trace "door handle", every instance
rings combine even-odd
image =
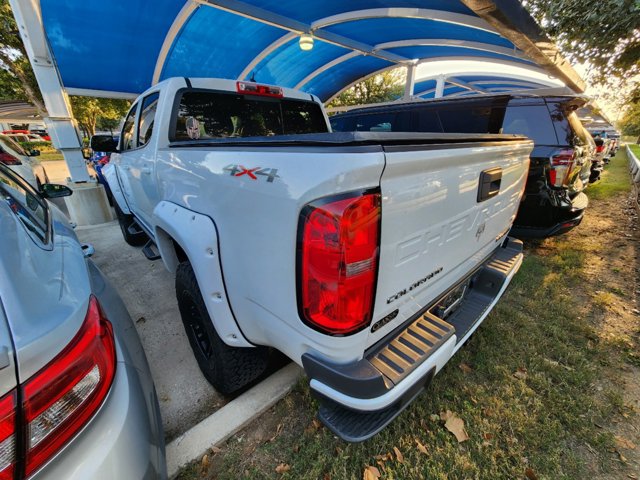
[[[142,167],[141,170],[142,173],[147,175],[151,174],[152,170],[150,167]]]
[[[500,190],[502,174],[502,167],[496,167],[482,171],[480,175],[477,198],[477,202],[482,202],[496,196]]]

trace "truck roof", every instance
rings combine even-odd
[[[170,77],[149,88],[149,89],[140,95],[145,96],[148,92],[152,92],[164,89],[178,90],[182,88],[187,88],[217,90],[227,92],[238,92],[238,80],[214,78],[190,77]],[[297,90],[259,82],[243,82],[246,83],[255,83],[268,86],[281,88],[285,98],[289,98],[316,102],[321,103],[318,97]]]

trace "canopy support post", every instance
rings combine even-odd
[[[436,80],[436,86],[434,98],[442,98],[444,94],[444,88],[446,79],[445,75],[439,75]]]
[[[405,88],[403,98],[403,100],[407,101],[412,99],[414,91],[415,81],[416,65],[414,64],[407,65]]]
[[[43,120],[51,137],[53,145],[62,152],[73,182],[82,183],[91,181],[82,153],[82,145],[72,113],[68,97],[62,85],[57,67],[51,55],[44,31],[40,7],[38,0],[9,0],[28,56],[44,101],[48,114]]]

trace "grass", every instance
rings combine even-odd
[[[251,431],[267,421],[265,417],[239,436],[232,438],[214,458],[213,466],[205,468],[196,462],[182,471],[178,479],[192,479],[204,477],[224,479],[362,479],[365,466],[376,466],[384,479],[463,479],[472,478],[511,479],[515,478],[564,479],[585,478],[594,469],[607,472],[611,469],[612,434],[597,426],[608,423],[623,406],[618,386],[601,380],[620,368],[624,360],[615,344],[602,341],[585,315],[606,309],[614,296],[608,292],[602,297],[581,295],[588,277],[584,269],[589,259],[589,251],[565,236],[530,245],[522,266],[505,295],[477,332],[435,378],[428,390],[419,397],[389,426],[369,441],[361,444],[346,444],[312,421],[318,405],[311,397],[305,381],[301,381],[294,392],[276,406],[271,435],[281,426],[280,433],[270,440],[250,443]],[[620,153],[607,168],[601,181],[588,189],[594,211],[602,200],[628,192],[629,186],[625,153]],[[470,439],[460,444],[444,427],[438,414],[449,409],[463,419]],[[403,463],[388,455],[395,447],[402,453]],[[280,462],[289,465],[289,471],[278,474],[275,469]],[[426,447],[426,454],[418,450],[416,440]],[[458,366],[463,363],[472,368],[465,372]]]
[[[36,157],[41,161],[53,161],[64,160],[62,153],[58,150],[54,148],[40,147],[40,156]]]
[[[64,160],[63,154],[57,151],[53,151],[55,152],[42,152],[40,156],[36,157],[42,162],[51,161],[60,161]]]
[[[601,180],[594,185],[589,187],[588,194],[590,200],[600,200],[622,193],[629,190],[629,177],[626,159],[626,153],[622,148],[615,158],[605,170],[601,176]],[[633,152],[640,156],[640,146],[636,145],[631,145]]]

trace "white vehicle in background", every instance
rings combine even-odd
[[[312,392],[321,400],[320,419],[346,441],[362,441],[374,435],[398,415],[465,342],[495,305],[522,262],[522,243],[507,236],[519,206],[527,177],[532,141],[517,135],[390,133],[331,133],[320,101],[312,95],[279,87],[227,80],[174,78],[159,83],[140,96],[126,117],[118,146],[110,136],[93,136],[92,149],[112,153],[110,163],[103,171],[112,191],[122,232],[127,243],[141,245],[148,259],[162,259],[167,269],[176,274],[176,293],[186,333],[204,376],[222,393],[234,392],[260,376],[266,366],[269,347],[277,348],[306,369]]]
[[[0,134],[0,162],[16,172],[19,175],[37,189],[40,190],[42,185],[49,182],[46,171],[39,160],[35,158],[40,155],[39,150],[34,150],[27,152],[15,141],[8,135]]]

